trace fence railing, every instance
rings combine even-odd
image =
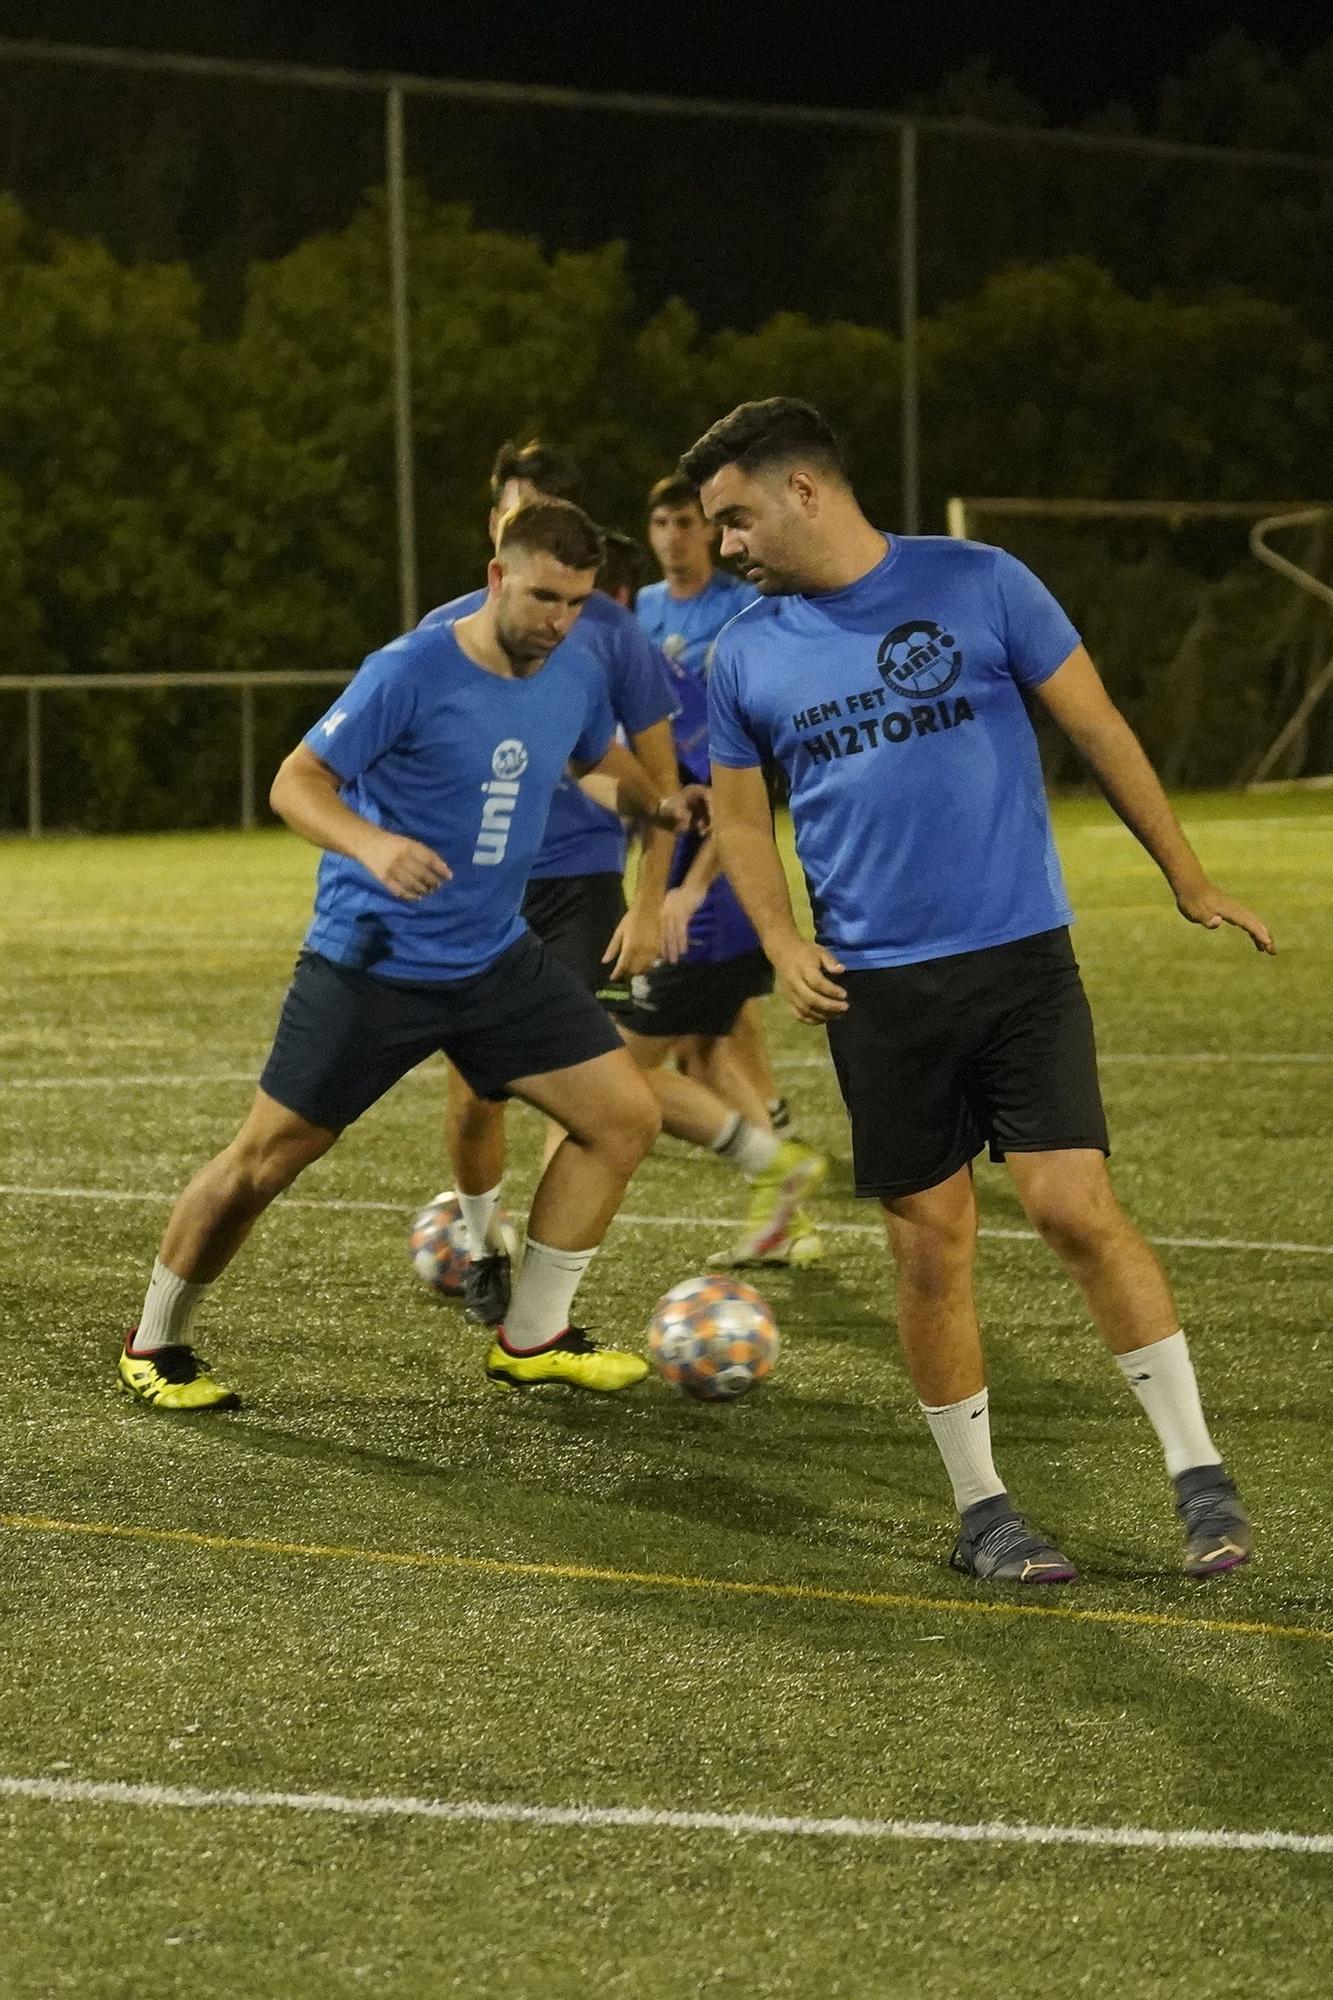
[[[197,673],[58,674],[39,676],[0,676],[0,694],[24,694],[26,710],[27,835],[36,839],[44,832],[43,793],[43,696],[58,692],[103,693],[192,687],[235,691],[239,702],[238,823],[245,830],[257,825],[255,695],[258,690],[303,686],[344,687],[351,677],[348,672],[306,670]]]

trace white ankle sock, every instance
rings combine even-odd
[[[494,1189],[479,1195],[469,1195],[458,1190],[457,1198],[467,1234],[470,1254],[474,1260],[488,1255],[488,1233],[499,1202],[500,1183]]]
[[[772,1134],[746,1122],[739,1114],[733,1114],[710,1145],[714,1152],[736,1166],[747,1179],[753,1179],[770,1165],[780,1148],[781,1141]]]
[[[921,1406],[953,1486],[955,1503],[960,1515],[976,1502],[1004,1492],[1004,1484],[997,1473],[992,1458],[988,1406],[988,1391],[984,1389],[948,1406]]]
[[[1167,1472],[1172,1477],[1194,1466],[1220,1464],[1221,1458],[1209,1435],[1184,1332],[1180,1330],[1166,1339],[1114,1358],[1153,1426],[1165,1454]]]
[[[154,1266],[138,1326],[130,1341],[130,1352],[140,1354],[149,1353],[169,1345],[184,1344],[195,1312],[209,1285],[180,1279],[157,1258]]]
[[[547,1246],[528,1237],[523,1262],[513,1288],[511,1304],[501,1332],[503,1344],[514,1352],[530,1352],[550,1344],[567,1329],[572,1299],[587,1268],[597,1249],[567,1250]]]

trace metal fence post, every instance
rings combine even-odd
[[[253,688],[248,682],[242,684],[239,690],[240,710],[240,823],[243,830],[254,829],[256,822],[255,782],[255,721]]]
[[[400,612],[403,630],[412,630],[418,619],[417,541],[416,536],[407,233],[406,228],[404,102],[402,88],[393,84],[386,93],[386,180],[390,274],[390,293],[397,516],[399,556]]]
[[[917,128],[911,119],[904,119],[899,134],[899,331],[901,362],[901,530],[909,535],[918,533],[920,521],[920,432],[917,327],[919,312],[918,287],[918,235]]]
[[[30,837],[37,838],[42,834],[42,746],[41,735],[40,690],[35,687],[29,687],[26,698],[27,718],[27,786],[28,832]]]

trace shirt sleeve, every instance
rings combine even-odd
[[[587,675],[585,720],[583,729],[571,753],[571,760],[579,766],[590,767],[600,762],[615,736],[616,720],[612,710],[603,675],[599,673]]]
[[[1020,561],[1005,551],[997,551],[996,579],[1002,631],[1009,671],[1020,686],[1031,690],[1050,678],[1081,642],[1079,633],[1049,589]]]
[[[409,731],[416,713],[416,686],[407,641],[399,640],[369,656],[348,686],[305,735],[303,742],[345,782],[360,776]]]
[[[739,691],[739,664],[736,651],[723,632],[719,639],[708,681],[708,730],[711,762],[730,768],[751,768],[761,765],[763,754],[751,719],[744,710]]]
[[[630,614],[617,634],[615,682],[612,693],[614,717],[630,737],[676,714],[677,705],[666,658]]]

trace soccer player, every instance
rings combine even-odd
[[[705,519],[696,490],[678,471],[657,481],[648,494],[648,537],[663,576],[639,592],[634,608],[642,627],[668,658],[706,681],[718,634],[728,621],[755,599],[755,590],[716,564],[717,532]],[[776,1088],[764,1038],[761,994],[772,990],[766,983],[744,1002],[728,1037],[685,1038],[677,1049],[681,1067],[753,1119],[758,1099],[764,1122],[779,1130],[790,1129],[788,1105]]]
[[[374,653],[278,770],[271,803],[292,828],[323,849],[313,918],[253,1106],[235,1140],[185,1188],[168,1222],[139,1323],[125,1342],[118,1375],[132,1395],[163,1410],[219,1408],[237,1400],[188,1343],[193,1315],[268,1204],[407,1071],[441,1048],[483,1100],[517,1095],[559,1121],[566,1134],[534,1193],[524,1264],[485,1366],[491,1380],[516,1387],[555,1382],[608,1393],[629,1387],[647,1372],[641,1356],[599,1347],[568,1322],[574,1292],[659,1124],[655,1102],[601,1006],[523,924],[521,899],[565,763],[599,771],[619,788],[621,809],[679,829],[704,795],[663,800],[614,735],[602,679],[566,638],[587,602],[603,549],[599,530],[571,503],[549,502],[522,509],[503,524],[481,607],[466,617],[407,635]],[[471,1225],[484,1233],[486,1217],[464,1205]]]
[[[852,1127],[856,1194],[881,1202],[897,1267],[900,1335],[913,1382],[952,1485],[960,1522],[952,1563],[977,1577],[1028,1584],[1072,1581],[1074,1566],[1016,1510],[994,1465],[972,1275],[977,1221],[971,1162],[985,1143],[1006,1163],[1027,1216],[1071,1276],[1161,1443],[1184,1530],[1186,1574],[1207,1577],[1248,1559],[1252,1529],[1205,1421],[1184,1333],[1160,1262],[1113,1196],[1091,1021],[1067,931],[1071,917],[1053,844],[1028,698],[1034,698],[1078,747],[1117,813],[1163,871],[1183,917],[1210,930],[1234,924],[1265,954],[1275,950],[1268,928],[1205,875],[1150,765],[1058,603],[1023,565],[1000,549],[939,538],[886,537],[861,512],[830,429],[809,404],[779,397],[742,405],[712,427],[680,461],[731,556],[762,595],[720,639],[709,684],[713,806],[723,861],[799,1020],[824,1024]],[[759,765],[768,756],[781,762],[817,925],[815,942],[797,935]]]
[[[540,940],[593,993],[626,995],[628,978],[653,963],[660,949],[661,908],[674,843],[668,832],[651,829],[644,839],[633,902],[627,911],[623,888],[627,840],[612,787],[566,776],[559,782],[523,900],[523,917]],[[597,589],[582,608],[578,633],[579,655],[601,683],[614,721],[660,795],[674,791],[676,766],[670,723],[676,702],[666,662],[625,607]],[[445,1137],[471,1249],[464,1294],[467,1316],[480,1324],[497,1324],[504,1316],[510,1293],[510,1260],[494,1226],[505,1162],[504,1105],[473,1091],[456,1065],[449,1074]],[[541,442],[502,444],[492,467],[489,531],[493,540],[511,509],[546,498],[574,502],[582,486],[580,471],[571,460]],[[422,629],[448,624],[475,611],[485,594],[476,590],[426,614]],[[545,1151],[549,1159],[562,1134],[552,1122]],[[483,1235],[476,1218],[491,1218]]]
[[[611,1006],[632,1054],[650,1079],[662,1109],[664,1125],[673,1135],[707,1147],[739,1168],[753,1185],[749,1211],[736,1241],[707,1259],[714,1267],[778,1264],[804,1268],[822,1259],[823,1244],[801,1204],[820,1184],[828,1163],[800,1140],[776,1134],[742,1071],[733,1081],[741,1108],[690,1070],[676,1076],[665,1065],[688,1042],[709,1051],[726,1044],[747,1001],[772,989],[772,972],[755,932],[720,868],[716,845],[707,835],[686,834],[678,840],[663,910],[663,958],[632,980],[629,1001]],[[708,781],[707,697],[703,682],[676,661],[679,710],[674,725],[680,780]]]
[[[580,786],[569,780],[559,788],[524,903],[524,917],[551,950],[608,1003],[628,999],[628,980],[658,958],[663,899],[674,842],[669,834],[650,835],[641,855],[633,909],[626,915],[621,885],[626,843],[613,790],[595,773]],[[701,1084],[654,1066],[649,1079],[668,1134],[710,1149],[752,1183],[749,1234],[785,1254],[802,1192],[819,1176],[808,1147],[785,1147]],[[504,1319],[510,1295],[510,1259],[494,1228],[505,1159],[503,1104],[487,1102],[456,1069],[450,1076],[445,1132],[471,1252],[464,1285],[464,1312],[477,1323],[493,1325]],[[669,718],[678,706],[680,676],[643,634],[631,612],[595,591],[582,611],[578,646],[599,665],[612,713],[660,794],[675,788],[677,766]],[[580,479],[574,464],[542,444],[502,445],[492,473],[492,533],[509,509],[547,496],[565,497]],[[426,628],[472,609],[476,593],[426,616]],[[603,789],[599,800],[586,795],[593,785]]]

